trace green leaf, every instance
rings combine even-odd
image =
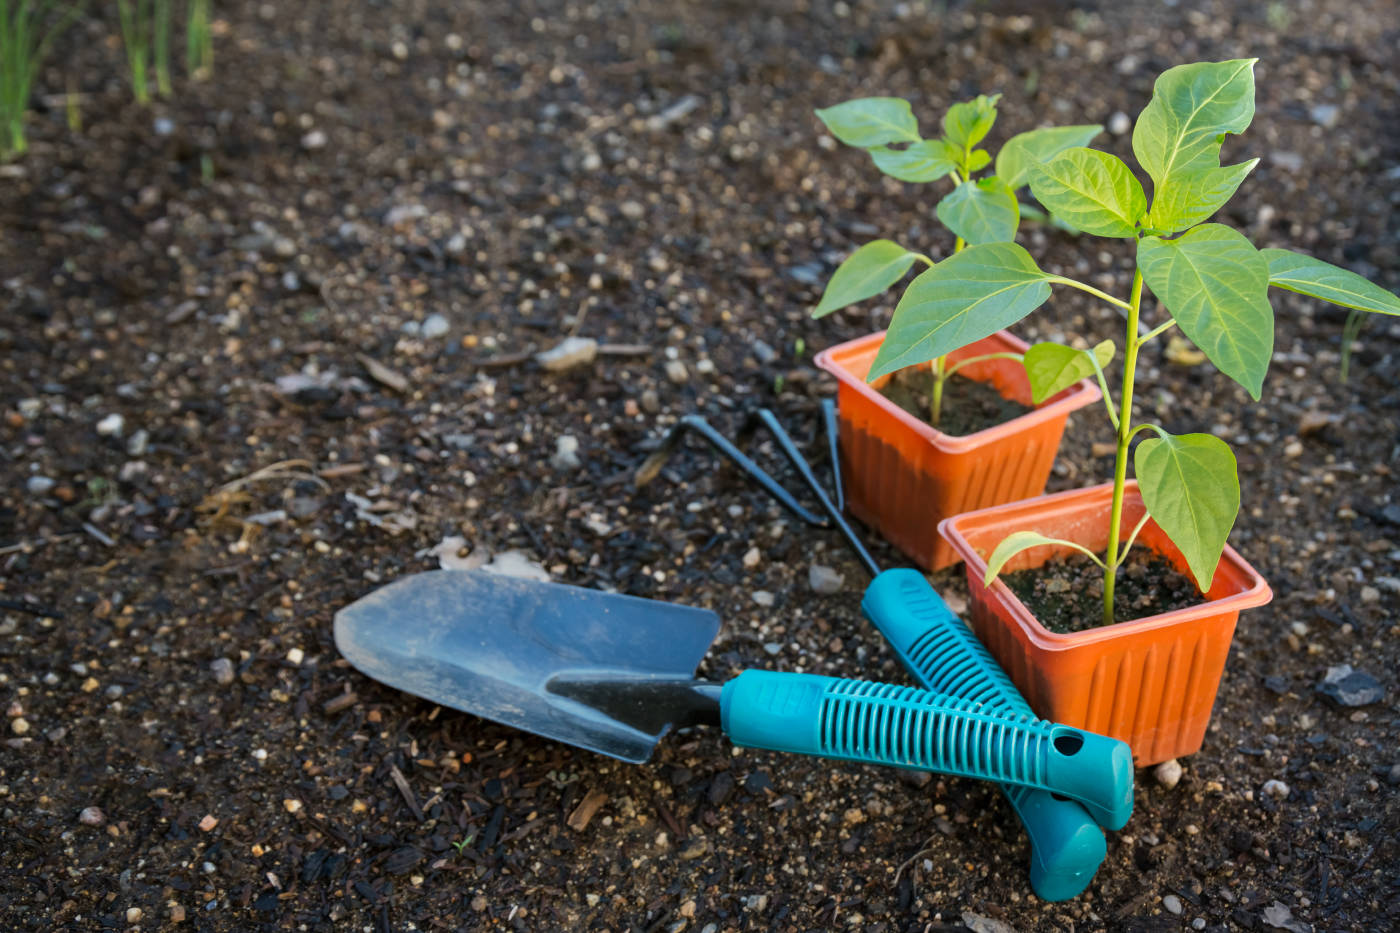
[[[1153,228],[1167,233],[1183,230],[1214,212],[1227,200],[1249,169],[1234,166],[1222,171],[1218,163],[1224,134],[1242,132],[1253,119],[1255,91],[1253,69],[1256,58],[1214,63],[1198,63],[1173,67],[1158,77],[1151,101],[1139,116],[1132,136],[1133,153],[1155,183],[1154,200],[1148,223]]]
[[[1135,451],[1135,471],[1143,501],[1150,515],[1182,553],[1202,593],[1209,590],[1220,558],[1240,506],[1240,490],[1235,457],[1226,443],[1209,434],[1168,435],[1163,432],[1163,437],[1143,440]]]
[[[1070,547],[1087,555],[1102,568],[1104,562],[1089,549],[1074,542],[1061,539],[1052,538],[1033,531],[1018,531],[1009,535],[1000,542],[988,559],[986,572],[984,576],[984,585],[989,586],[1008,561],[1022,551],[1035,547],[1049,545]]]
[[[1083,232],[1106,237],[1135,237],[1138,222],[1147,210],[1146,198],[1141,185],[1126,164],[1110,154],[1086,148],[1070,148],[1045,164],[1032,166],[1030,180],[1032,194],[1049,210]]]
[[[1046,162],[1067,149],[1086,145],[1104,129],[1099,125],[1076,125],[1061,127],[1046,127],[1015,135],[1004,144],[996,156],[995,174],[1000,177],[1014,190],[1028,184],[1032,166]]]
[[[1145,281],[1173,315],[1181,329],[1221,371],[1244,386],[1258,401],[1273,349],[1273,313],[1267,297],[1269,270],[1268,262],[1242,234],[1218,223],[1198,226],[1172,241],[1149,236],[1139,240],[1137,260]]]
[[[1082,379],[1093,377],[1096,373],[1095,360],[1101,370],[1113,358],[1116,348],[1113,340],[1104,340],[1091,350],[1081,350],[1050,342],[1035,344],[1025,352],[1023,364],[1031,386],[1033,402],[1037,405]]]
[[[901,150],[878,147],[869,150],[877,168],[885,174],[906,182],[919,183],[933,181],[948,175],[956,169],[961,153],[944,140],[921,140]]]
[[[991,161],[991,157],[987,150],[983,149],[975,149],[969,155],[967,169],[969,173],[973,173],[983,170]]]
[[[987,136],[996,119],[996,104],[1001,95],[995,94],[990,96],[980,95],[972,101],[956,103],[951,106],[943,118],[944,133],[949,142],[962,149],[970,149]]]
[[[998,178],[994,176],[980,180],[963,182],[937,205],[935,213],[940,221],[970,245],[1009,241],[1014,239],[1019,219],[1019,206],[1013,192]]]
[[[852,100],[828,108],[815,110],[816,114],[836,138],[848,145],[866,149],[898,142],[916,143],[920,140],[917,121],[908,102],[902,99],[889,97],[872,97]]]
[[[1017,244],[1005,242],[972,246],[944,260],[918,276],[906,290],[897,307],[868,377],[869,381],[910,365],[929,361],[996,332],[1026,316],[1050,297],[1049,276],[1038,268],[1028,252]]]
[[[1244,179],[1260,160],[1256,158],[1232,166],[1224,167],[1205,167],[1186,171],[1175,176],[1171,185],[1165,186],[1156,192],[1145,224],[1153,230],[1168,233],[1184,230],[1206,220],[1228,202]]]
[[[830,279],[819,303],[812,313],[812,318],[819,318],[839,309],[874,296],[885,290],[902,278],[919,257],[886,238],[863,245],[842,262]]]
[[[1260,251],[1268,264],[1270,285],[1357,310],[1400,316],[1400,298],[1352,272],[1306,255],[1282,249],[1265,249]]]

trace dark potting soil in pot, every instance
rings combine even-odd
[[[1006,398],[990,385],[955,374],[945,383],[940,424],[932,425],[945,434],[956,436],[968,435],[998,425],[1032,411],[1033,407]],[[930,423],[930,410],[933,379],[931,369],[924,367],[910,367],[899,371],[879,390],[883,396],[925,423]]]
[[[1005,582],[1047,630],[1062,634],[1096,628],[1102,623],[1103,570],[1083,555],[1075,554],[1040,566],[1003,575]],[[1199,604],[1204,601],[1191,578],[1181,573],[1166,559],[1143,548],[1135,548],[1118,572],[1115,593],[1115,619],[1120,622],[1131,621]]]

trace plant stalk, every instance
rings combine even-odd
[[[947,367],[947,355],[934,359],[932,369],[933,381],[930,424],[936,428],[940,423],[943,391],[947,378],[952,374]],[[963,238],[959,236],[955,238],[954,254],[960,252],[965,248],[966,244]]]
[[[1135,269],[1127,317],[1123,381],[1122,386],[1110,528],[1105,560],[1103,625],[1111,625],[1114,621],[1114,598],[1117,569],[1124,555],[1119,555],[1123,503],[1130,444],[1133,433],[1131,422],[1136,361],[1141,342],[1138,332],[1143,281],[1141,270]]]

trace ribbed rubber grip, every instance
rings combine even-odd
[[[1120,829],[1131,813],[1131,755],[1124,742],[1013,714],[989,712],[971,702],[908,687],[811,675],[749,670],[724,685],[721,702],[723,727],[735,744],[875,764],[917,769],[1039,788],[1081,801],[1102,825]]]
[[[882,573],[873,580],[862,600],[862,612],[879,629],[905,665],[925,689],[979,702],[986,709],[1033,717],[1029,705],[971,630],[953,613],[920,572],[910,569],[894,569]],[[1103,833],[1078,802],[1057,798],[1044,791],[1013,785],[1000,786],[1026,829],[1031,849],[1030,882],[1037,895],[1050,902],[1074,898],[1086,888],[1107,854]]]
[[[862,610],[927,690],[974,701],[989,709],[1033,716],[1032,711],[1010,680],[976,636],[948,607],[918,571],[904,568],[886,571],[872,581],[862,600]]]

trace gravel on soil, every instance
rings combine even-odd
[[[887,325],[895,293],[812,322],[822,281],[855,246],[887,235],[943,257],[953,244],[931,219],[941,189],[878,178],[866,157],[826,139],[811,110],[861,95],[906,95],[928,128],[951,101],[1003,91],[993,145],[1040,122],[1109,124],[1099,144],[1122,156],[1156,73],[1179,62],[1259,55],[1258,117],[1225,155],[1262,160],[1219,219],[1267,246],[1297,247],[1400,288],[1400,78],[1393,2],[1245,3],[684,4],[666,0],[217,4],[216,75],[144,110],[130,103],[108,6],[64,35],[36,84],[29,156],[0,170],[0,692],[9,710],[0,742],[0,926],[5,929],[866,931],[1251,929],[1378,930],[1400,927],[1399,629],[1388,580],[1400,579],[1400,327],[1374,319],[1361,334],[1346,385],[1337,380],[1345,312],[1279,293],[1275,361],[1260,404],[1189,354],[1147,348],[1138,374],[1140,410],[1175,433],[1214,430],[1238,453],[1244,507],[1230,540],[1272,583],[1275,602],[1241,617],[1208,737],[1171,790],[1139,774],[1134,815],[1084,896],[1048,905],[1029,892],[1025,836],[994,787],[732,748],[712,731],[667,736],[648,765],[623,765],[434,706],[363,679],[337,655],[330,632],[335,610],[398,576],[456,562],[712,608],[725,624],[700,673],[721,679],[751,665],[908,682],[896,658],[858,613],[864,571],[833,534],[803,528],[694,444],[638,492],[630,476],[668,426],[693,411],[733,434],[751,405],[773,406],[812,452],[818,399],[835,391],[810,354]],[[1021,239],[1046,270],[1124,292],[1132,244],[1075,238],[1028,224]],[[1014,331],[1025,340],[1121,337],[1122,318],[1084,294],[1063,292]],[[1082,487],[1109,477],[1103,412],[1086,408],[1071,420],[1050,489]],[[1364,707],[1339,707],[1316,689],[1341,664],[1369,674],[1386,692]],[[813,592],[808,569],[819,563],[848,581],[831,595]],[[953,603],[967,599],[959,567],[934,578]],[[65,89],[82,106],[83,130],[65,128]],[[552,464],[566,435],[578,460]]]

